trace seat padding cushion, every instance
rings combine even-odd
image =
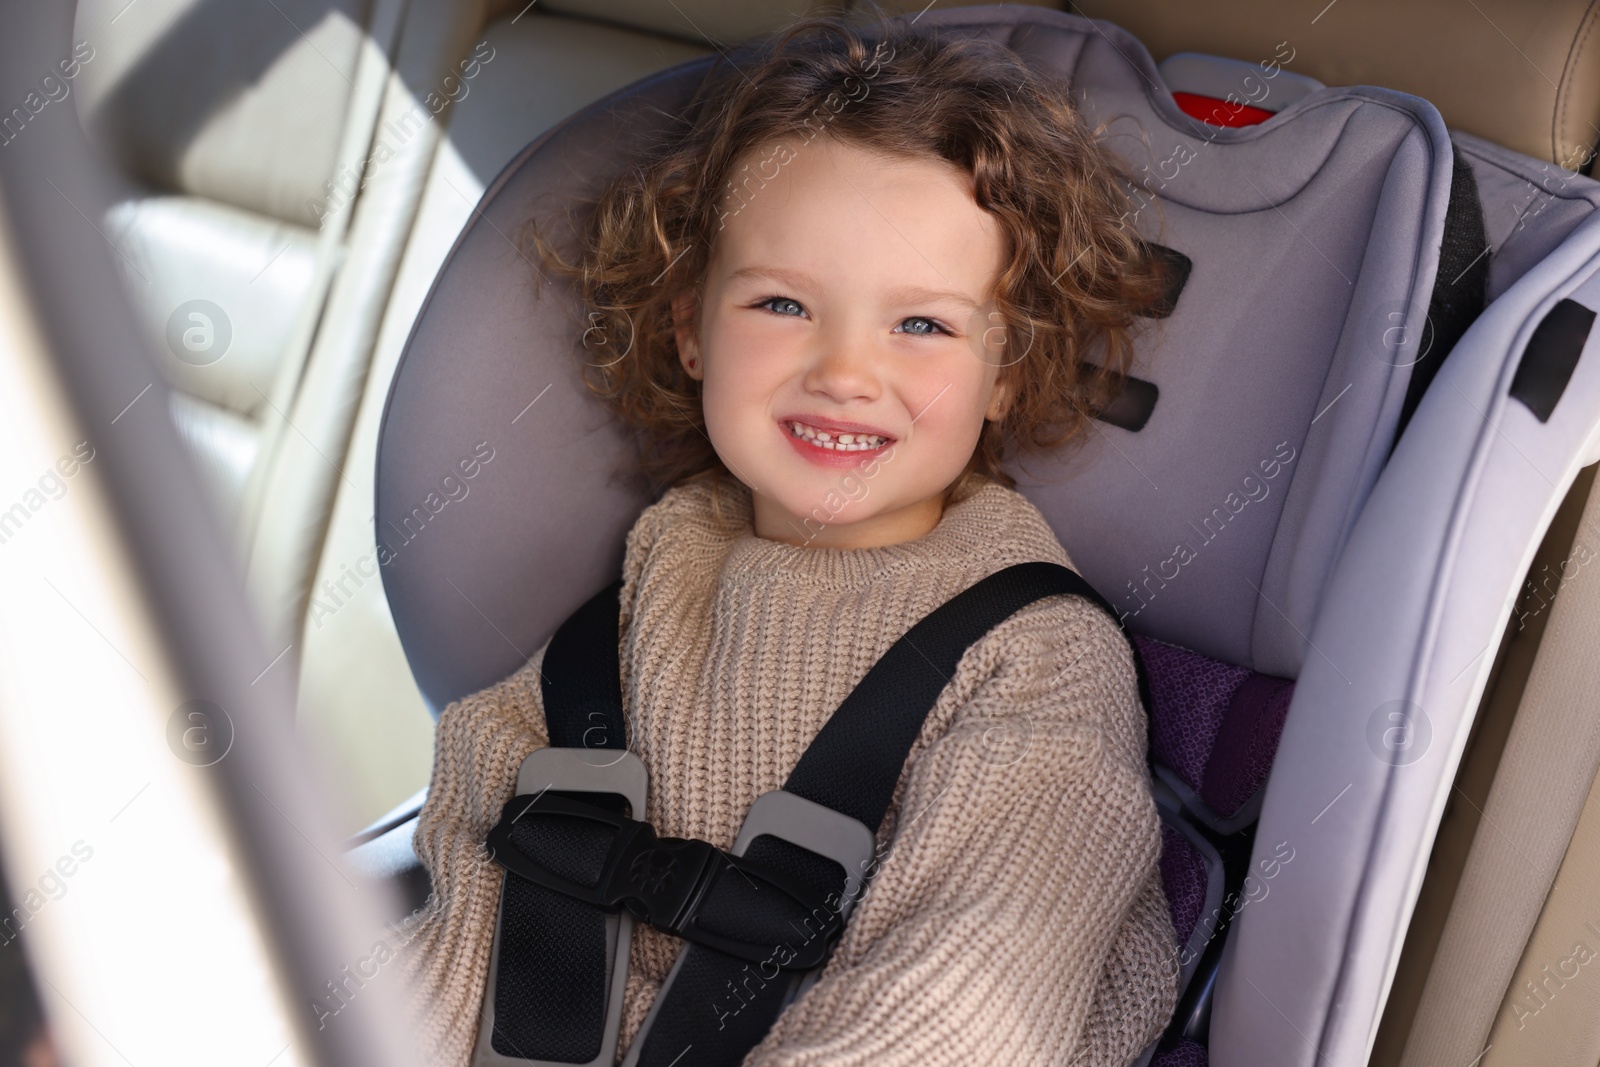
[[[1207,1067],[1208,1061],[1207,1048],[1189,1040],[1182,1040],[1171,1049],[1156,1056],[1151,1062],[1151,1067]]]
[[[1162,827],[1162,847],[1160,866],[1164,889],[1171,911],[1178,943],[1186,945],[1198,921],[1207,896],[1208,872],[1204,858],[1179,831],[1164,823]]]
[[[1234,814],[1264,785],[1272,765],[1294,690],[1294,682],[1253,672],[1240,685],[1232,696],[1218,732],[1200,786],[1200,794],[1213,809],[1225,815]]]
[[[1135,639],[1146,669],[1151,693],[1151,746],[1154,759],[1173,771],[1220,816],[1232,816],[1263,786],[1268,776],[1295,685],[1290,681],[1230,665],[1156,639],[1137,635]]]

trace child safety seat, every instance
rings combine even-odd
[[[1134,381],[1081,452],[1011,470],[1132,635],[1147,669],[1154,791],[1165,824],[1161,871],[1182,950],[1179,1006],[1168,1032],[1138,1063],[1264,1065],[1364,1063],[1442,805],[1526,563],[1578,468],[1600,457],[1600,361],[1582,359],[1600,292],[1595,183],[1573,181],[1553,208],[1512,231],[1479,213],[1477,192],[1508,199],[1538,165],[1446,127],[1426,100],[1372,87],[1316,89],[1258,125],[1227,129],[1185,115],[1141,43],[1115,26],[1043,9],[1010,6],[927,11],[918,26],[993,38],[1071,86],[1087,117],[1136,178],[1131,226],[1191,265],[1181,294],[1140,339]],[[644,487],[616,479],[637,445],[581,385],[579,307],[563,281],[534,296],[535,265],[515,239],[530,215],[570,256],[585,217],[575,200],[596,195],[628,161],[672,128],[711,59],[671,67],[590,106],[529,145],[491,185],[426,299],[391,387],[378,449],[376,520],[386,595],[418,684],[436,708],[508,676],[618,573],[626,533],[650,499]],[[510,459],[475,488],[471,519],[431,506],[459,461],[485,442]],[[1388,740],[1396,729],[1431,741],[1396,750]]]

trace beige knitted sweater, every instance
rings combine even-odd
[[[1175,1005],[1177,944],[1158,870],[1160,832],[1145,761],[1146,728],[1127,642],[1109,616],[1079,597],[1053,594],[1014,614],[967,650],[916,741],[879,834],[881,864],[818,984],[791,1006],[745,1062],[748,1067],[1001,1064],[1124,1067],[1161,1032]],[[620,654],[631,745],[650,770],[648,817],[659,833],[731,845],[750,803],[783,782],[825,720],[894,641],[926,614],[988,574],[1019,561],[1071,562],[1042,515],[1021,493],[990,483],[948,507],[934,531],[910,543],[848,550],[793,546],[754,535],[748,491],[739,486],[719,522],[706,484],[676,486],[643,512],[626,541]],[[434,886],[403,959],[431,1064],[465,1067],[476,1037],[503,870],[487,859],[482,843],[513,791],[519,762],[547,739],[539,685],[543,648],[507,679],[447,706],[438,723],[434,770],[414,843]],[[619,1058],[642,1021],[682,942],[641,924],[635,928]]]

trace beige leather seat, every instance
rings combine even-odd
[[[456,68],[483,16],[483,4],[419,0],[252,0],[225,4],[192,0],[87,0],[77,11],[75,35],[89,47],[75,88],[79,117],[112,161],[124,187],[101,227],[124,269],[129,296],[172,383],[171,413],[192,451],[220,518],[234,530],[264,622],[285,652],[270,668],[294,670],[306,587],[317,558],[379,323],[442,120],[467,75]]]

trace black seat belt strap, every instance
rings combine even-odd
[[[540,684],[550,747],[623,750],[626,746],[626,725],[623,711],[618,642],[620,631],[619,616],[622,582],[620,578],[597,593],[566,620],[551,639],[541,668]]]

